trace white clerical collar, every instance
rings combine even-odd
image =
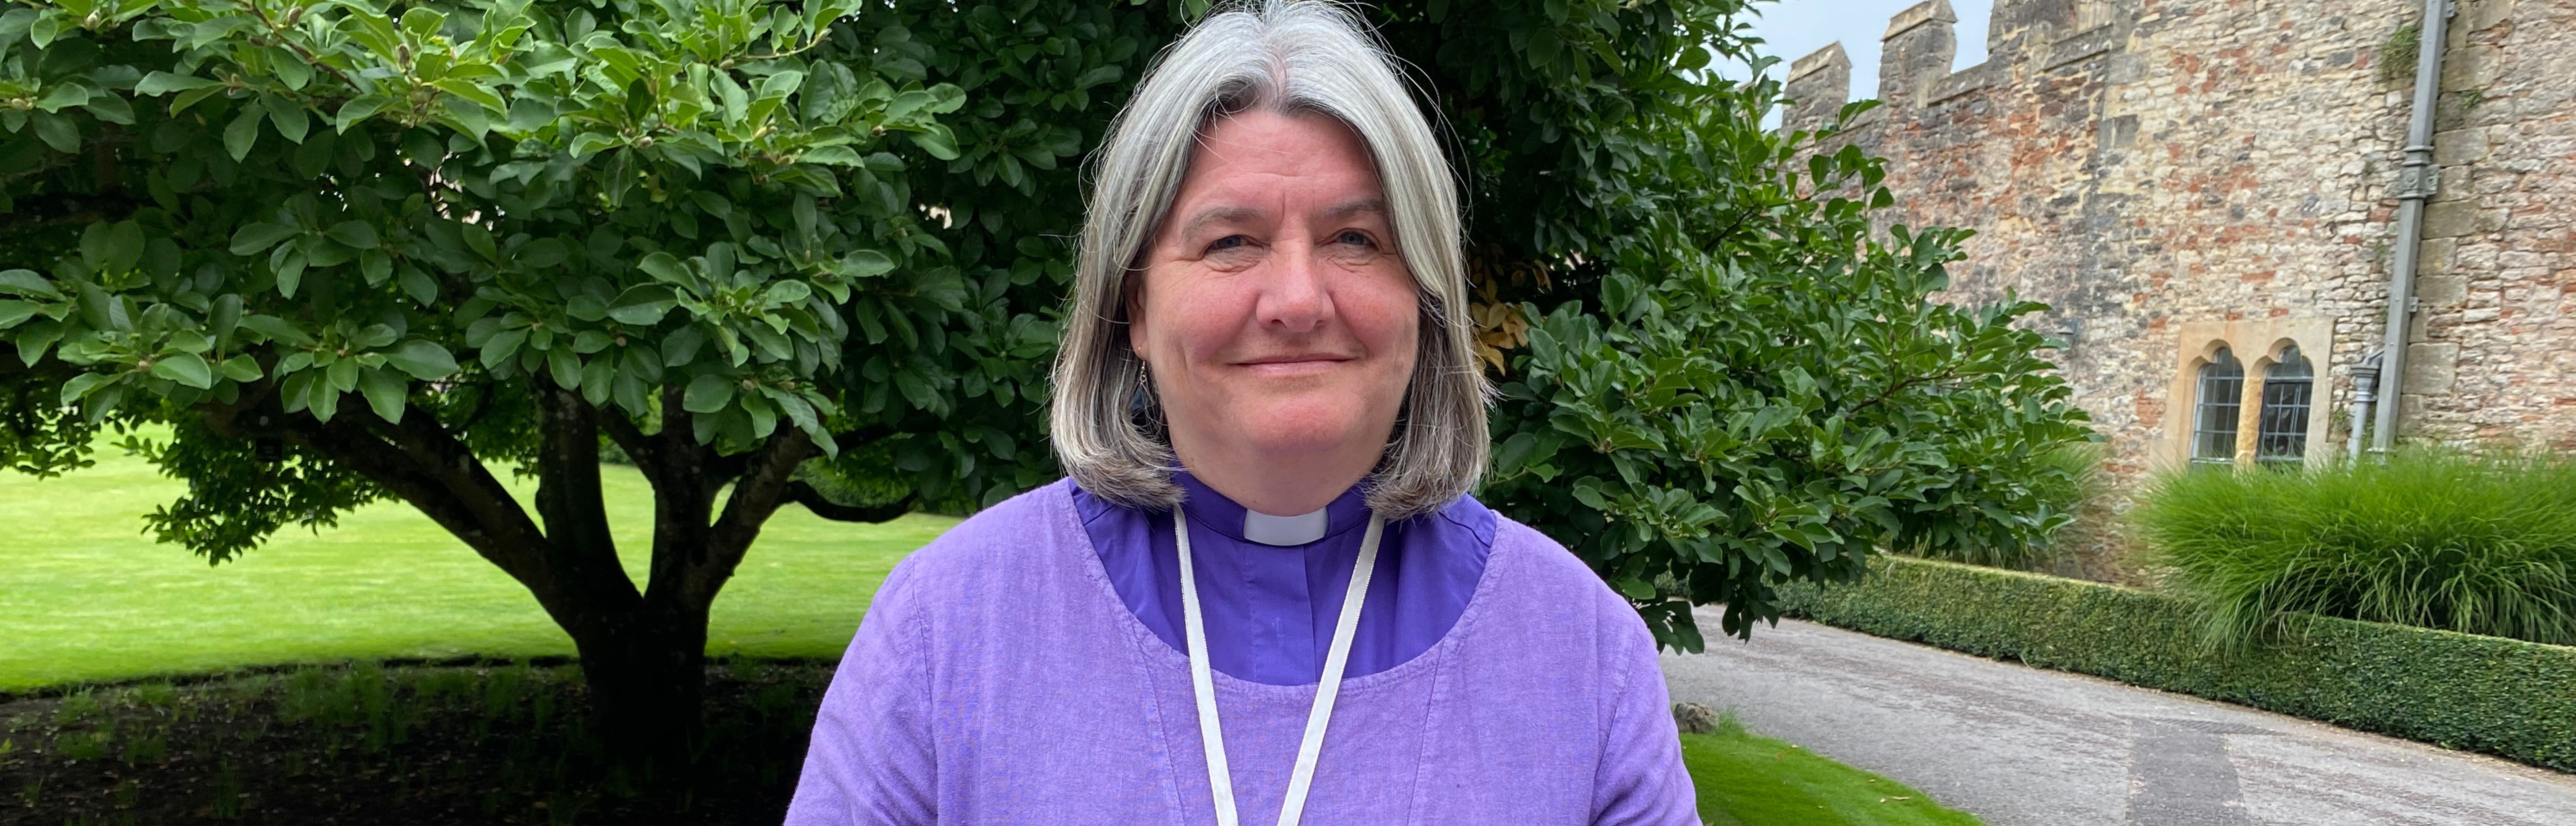
[[[1272,546],[1295,546],[1308,544],[1321,538],[1328,532],[1330,525],[1327,509],[1320,508],[1310,513],[1296,516],[1272,516],[1246,508],[1242,535],[1249,541]]]

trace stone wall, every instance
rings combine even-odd
[[[2039,327],[2070,342],[2057,358],[2109,444],[2106,466],[2120,490],[2189,456],[2189,374],[2217,345],[2231,346],[2259,379],[2258,359],[2296,340],[2319,372],[2309,460],[2322,462],[2343,450],[2352,367],[2381,345],[2398,203],[2391,193],[2403,155],[2419,0],[1996,0],[1987,63],[1953,73],[1955,15],[1944,0],[1931,0],[1894,17],[1885,37],[1878,108],[1864,115],[1848,138],[1890,160],[1888,185],[1900,196],[1902,222],[1978,229],[1953,273],[1955,300],[1992,301],[2009,291],[2053,305]],[[2441,188],[2431,205],[2398,434],[2407,439],[2576,448],[2576,0],[2461,0],[2452,19],[2436,138]],[[1829,119],[1845,100],[1850,64],[1838,44],[1791,64],[1787,126],[1802,129]]]

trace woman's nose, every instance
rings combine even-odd
[[[1281,244],[1274,259],[1271,277],[1267,279],[1256,309],[1262,325],[1282,328],[1285,332],[1300,333],[1312,332],[1326,323],[1332,314],[1331,301],[1318,251],[1312,243]]]

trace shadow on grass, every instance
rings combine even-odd
[[[0,825],[265,823],[310,824],[777,824],[792,793],[815,712],[834,665],[826,661],[735,658],[708,669],[707,738],[690,769],[657,777],[624,776],[612,770],[595,733],[587,730],[579,670],[570,664],[387,665],[361,662],[70,690],[0,705]],[[1744,730],[1728,716],[1713,734],[1683,734],[1685,758],[1697,783],[1702,816],[1718,826],[1981,826],[1903,786]]]
[[[706,741],[689,770],[652,778],[612,772],[595,733],[587,730],[579,670],[570,666],[384,666],[368,663],[251,674],[181,685],[155,683],[82,690],[0,706],[0,824],[366,823],[371,824],[777,824],[784,812],[831,663],[737,659],[709,668]]]

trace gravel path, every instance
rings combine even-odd
[[[1664,655],[1664,668],[1673,700],[1734,709],[1748,728],[1904,782],[1997,826],[2359,826],[2576,826],[2576,777],[2186,696],[2148,690],[2078,675],[2029,668],[1802,622],[1784,621],[1776,628],[1757,628],[1751,643],[1713,639],[1704,655]],[[1717,612],[1702,611],[1701,627],[1718,628]]]

